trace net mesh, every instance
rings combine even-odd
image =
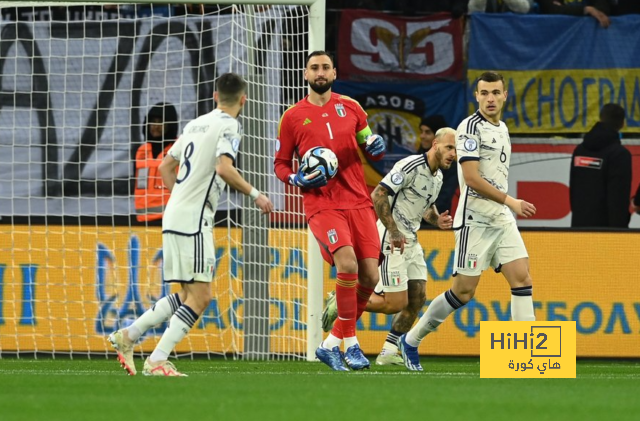
[[[160,220],[145,220],[143,209],[156,203],[137,196],[137,188],[154,185],[153,169],[136,156],[147,140],[153,106],[169,104],[175,108],[175,122],[163,107],[162,122],[182,129],[189,120],[212,110],[216,77],[231,70],[244,76],[249,83],[249,101],[240,119],[245,129],[238,167],[247,179],[270,196],[279,211],[270,222],[255,215],[253,204],[234,192],[227,192],[220,201],[215,226],[216,267],[212,302],[186,339],[177,348],[177,354],[299,358],[305,353],[306,231],[299,230],[302,212],[299,198],[274,178],[271,164],[279,115],[305,93],[301,72],[307,48],[309,9],[305,6],[260,6],[222,5],[198,7],[176,6],[51,6],[0,7],[0,124],[4,130],[0,146],[0,354],[108,354],[105,335],[127,325],[162,296],[177,290],[162,283],[162,244]],[[136,352],[152,351],[166,324],[147,332]]]

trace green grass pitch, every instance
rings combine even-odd
[[[640,420],[640,361],[578,361],[577,379],[480,379],[478,358],[422,358],[425,373],[411,373],[400,367],[377,367],[361,372],[333,372],[320,363],[294,362],[250,362],[225,360],[181,359],[176,362],[178,369],[189,374],[189,378],[150,378],[140,375],[129,378],[114,359],[0,359],[0,420],[254,420],[258,421],[369,420],[417,421],[446,420],[580,420]],[[143,360],[137,361],[140,371]]]

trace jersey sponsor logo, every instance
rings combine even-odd
[[[346,117],[347,114],[345,108],[343,104],[335,104],[335,109],[339,117]]]
[[[394,185],[398,185],[402,184],[404,178],[402,174],[400,173],[395,173],[391,176],[391,180]]]
[[[281,145],[279,139],[276,139],[275,149],[277,153],[280,149]]]
[[[312,122],[309,118],[305,118],[304,123],[303,121],[303,126],[307,125],[308,124],[312,123]]]
[[[579,156],[575,156],[573,166],[575,167],[588,168],[592,169],[596,169],[598,170],[602,168],[603,163],[603,159],[599,158]]]
[[[338,237],[337,233],[335,229],[330,229],[327,233],[330,244],[334,244],[337,243],[338,239]]]

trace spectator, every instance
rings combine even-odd
[[[610,24],[610,21],[608,15],[610,12],[610,6],[608,0],[586,0],[585,4],[565,4],[563,0],[537,0],[542,14],[558,14],[580,16],[585,15],[589,15],[596,19],[603,28],[607,28]]]
[[[424,153],[428,151],[431,147],[436,133],[440,128],[447,127],[447,125],[444,119],[441,115],[434,115],[422,119],[419,128],[420,132],[419,136],[420,140],[420,144],[417,150],[417,153]]]
[[[640,214],[640,185],[639,185],[635,195],[632,200],[632,209],[634,213]]]
[[[495,13],[510,12],[524,14],[528,13],[531,9],[533,0],[469,0],[468,7],[468,13],[480,12]]]
[[[608,228],[627,228],[630,220],[629,199],[631,191],[632,165],[631,153],[621,144],[619,132],[624,126],[625,112],[621,106],[611,103],[603,106],[600,112],[600,121],[585,135],[584,140],[575,150],[572,157],[570,173],[570,198],[572,214],[571,227]]]
[[[136,155],[136,174],[135,197],[136,219],[141,222],[160,221],[169,198],[169,192],[164,184],[158,171],[159,166],[176,139],[178,132],[178,121],[176,109],[173,105],[166,103],[157,103],[149,112],[143,126],[143,135],[146,142],[138,148]]]
[[[448,169],[441,169],[443,176],[443,184],[435,204],[437,210],[441,213],[448,210],[453,214],[451,207],[453,198],[458,188],[457,163],[455,159]],[[433,115],[423,119],[420,124],[420,144],[417,153],[426,153],[431,147],[436,132],[442,128],[447,127],[445,120],[441,115]],[[429,228],[432,226],[425,221],[422,221],[421,228]]]

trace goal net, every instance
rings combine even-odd
[[[279,211],[269,219],[260,215],[249,200],[229,190],[220,201],[214,231],[216,255],[213,301],[176,351],[179,355],[205,354],[249,358],[306,358],[309,339],[308,318],[317,318],[320,297],[313,303],[308,302],[308,238],[299,197],[273,176],[273,159],[278,120],[283,111],[307,92],[301,73],[308,48],[322,48],[320,37],[309,43],[309,28],[325,21],[323,16],[313,23],[313,0],[294,4],[249,5],[245,4],[166,5],[26,4],[0,5],[0,124],[3,130],[0,145],[0,355],[108,355],[111,351],[104,336],[129,324],[159,298],[177,290],[178,286],[163,284],[161,222],[157,215],[165,202],[157,173],[157,157],[190,120],[212,110],[216,77],[231,70],[244,76],[249,84],[249,100],[240,119],[245,132],[237,165],[244,177],[270,197]],[[152,351],[166,325],[148,331],[136,348],[137,355]],[[322,267],[312,275],[322,278]]]

